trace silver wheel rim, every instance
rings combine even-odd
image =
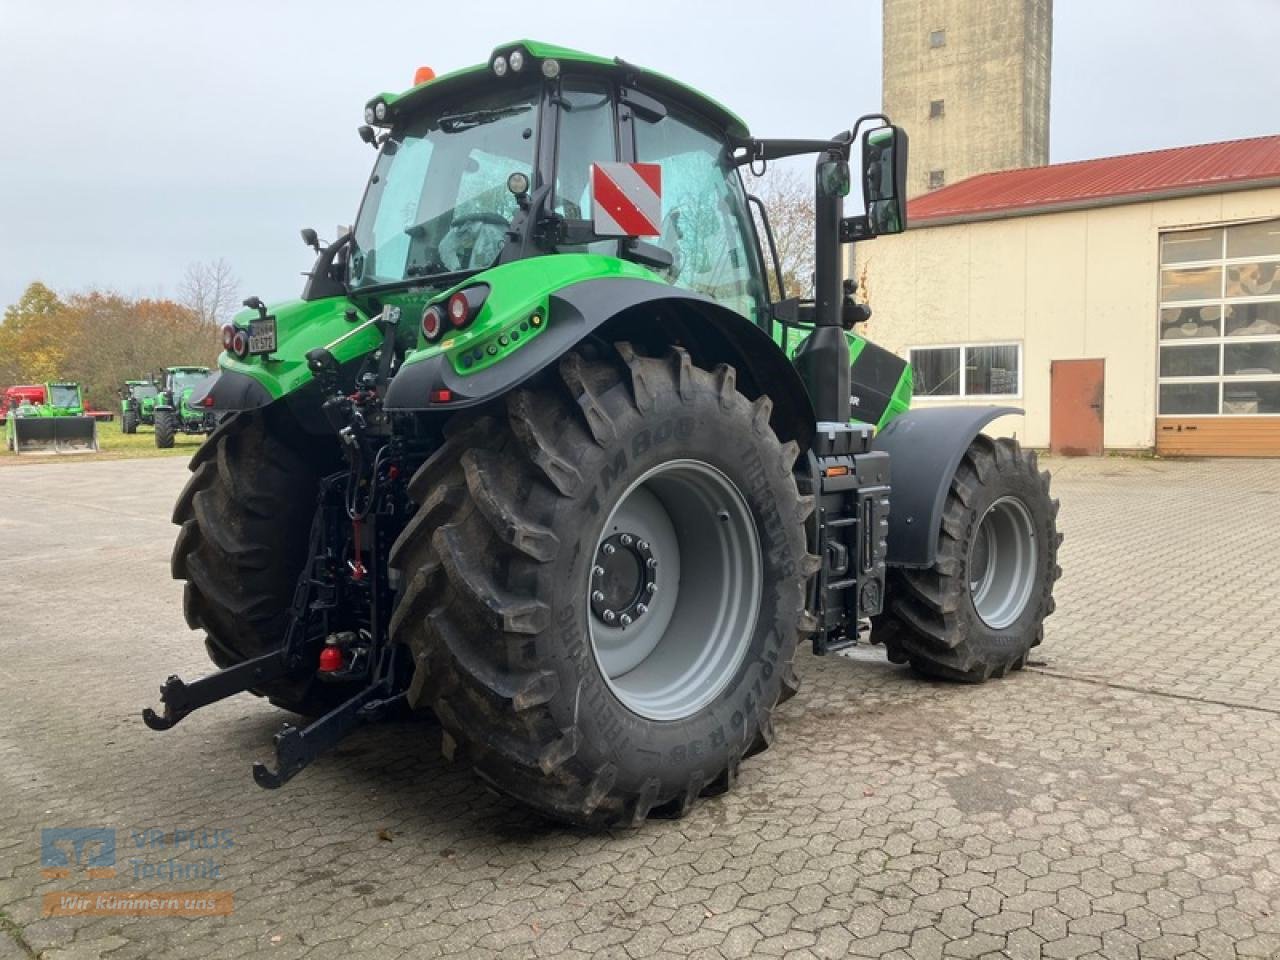
[[[992,629],[1003,629],[1016,621],[1027,607],[1034,588],[1037,551],[1035,531],[1029,511],[1020,499],[1011,496],[1001,498],[992,503],[982,517],[969,552],[968,575],[971,598],[979,617]]]
[[[591,647],[612,693],[632,712],[655,721],[679,720],[697,713],[721,693],[741,665],[754,632],[762,595],[762,560],[757,527],[744,497],[728,477],[705,462],[683,459],[655,466],[629,486],[612,511],[597,542],[588,574],[587,610]]]

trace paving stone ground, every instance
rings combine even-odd
[[[364,730],[279,792],[259,790],[247,775],[283,716],[248,696],[207,709],[165,735],[147,732],[137,716],[167,673],[199,674],[207,663],[180,615],[180,590],[168,577],[169,509],[186,473],[176,460],[17,466],[0,472],[0,552],[6,564],[0,596],[0,958],[471,957],[811,957],[1218,958],[1280,955],[1280,461],[1204,462],[1117,460],[1054,462],[1065,533],[1058,607],[1031,670],[978,688],[923,683],[869,649],[852,658],[799,658],[804,689],[780,711],[775,748],[746,764],[736,792],[702,804],[684,821],[653,821],[639,829],[598,835],[547,825],[440,760],[437,729],[423,723]],[[235,913],[199,919],[42,916],[47,892],[230,891]],[[116,877],[47,879],[41,875],[41,828],[71,826],[116,830]],[[181,881],[133,876],[172,859],[178,868],[218,875]],[[210,844],[229,833],[233,844],[191,849],[184,830]],[[160,846],[137,846],[156,830]]]

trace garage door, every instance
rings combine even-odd
[[[1280,456],[1280,220],[1270,220],[1165,233],[1160,238],[1159,370],[1156,441],[1157,452],[1168,455],[1241,456]]]

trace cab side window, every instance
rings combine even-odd
[[[567,219],[590,219],[590,168],[593,163],[612,162],[617,158],[615,123],[611,89],[608,85],[581,80],[567,80],[562,84],[559,120],[559,135],[557,175],[552,204],[555,213]],[[616,240],[602,240],[580,247],[560,247],[561,252],[585,252],[616,255],[618,247]]]
[[[662,166],[662,235],[654,242],[671,252],[674,261],[666,273],[673,284],[707,295],[755,322],[762,305],[760,279],[751,241],[750,222],[739,175],[726,145],[694,120],[673,109],[658,122],[636,121],[636,158],[643,162],[656,162]]]

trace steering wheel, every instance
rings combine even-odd
[[[483,212],[463,215],[455,218],[439,244],[438,258],[448,270],[459,270],[490,266],[497,256],[509,223],[507,219],[496,213]],[[495,228],[502,233],[495,236]]]

